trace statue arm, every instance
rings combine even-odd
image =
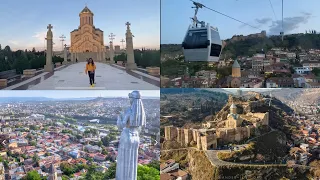
[[[118,114],[117,125],[119,129],[123,129],[126,125],[129,118],[129,113],[123,114],[125,113],[121,113],[119,116]]]

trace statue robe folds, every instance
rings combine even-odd
[[[116,178],[118,180],[136,180],[137,178],[138,154],[138,150],[140,141],[139,136],[141,128],[146,126],[146,118],[144,109],[143,104],[140,98],[140,94],[138,91],[134,91],[129,94],[130,101],[131,105],[125,112],[118,116],[117,125],[120,130],[122,129],[118,151],[117,161]]]

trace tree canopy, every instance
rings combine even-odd
[[[12,51],[10,47],[7,45],[4,49],[0,48],[0,72],[9,70],[16,69],[17,73],[21,74],[25,69],[38,69],[43,68],[46,62],[46,58],[45,53],[44,51],[40,52],[35,50],[35,48],[32,49],[32,51],[22,50]],[[52,58],[53,63],[62,62],[63,62],[63,58],[57,56],[53,56],[53,60]]]
[[[149,67],[160,67],[160,50],[148,50],[145,49],[141,50],[134,50],[134,54],[135,62],[137,65],[138,66],[140,66],[144,68]],[[121,53],[121,54],[114,57],[114,61],[122,61],[126,62],[127,60],[127,56],[125,53]]]
[[[33,170],[34,171],[29,171],[27,174],[23,179],[24,180],[42,180],[40,175],[39,175],[37,171]]]

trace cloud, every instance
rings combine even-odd
[[[259,24],[263,24],[263,25],[268,23],[273,20],[270,18],[263,18],[261,19],[255,19],[255,21]]]
[[[15,40],[10,40],[8,42],[12,45],[16,45],[14,46],[20,45],[19,41]]]
[[[273,20],[270,18],[263,18],[261,19],[255,19],[255,22],[259,24],[258,25],[254,25],[254,27],[260,28],[261,26],[266,24],[270,22],[271,21]],[[249,27],[251,27],[247,25],[242,23],[239,27],[240,28]]]
[[[43,42],[45,37],[46,37],[46,33],[48,32],[44,31],[42,32],[36,32],[35,35],[31,36],[34,38],[37,38],[38,40]]]
[[[283,19],[283,28],[286,33],[294,31],[294,30],[299,28],[302,24],[306,24],[309,20],[312,17],[310,13],[302,12],[300,16],[291,17],[287,17]],[[282,30],[282,21],[280,20],[276,21],[273,21],[271,25],[269,26],[270,30],[269,28],[268,34],[273,35],[279,35]]]

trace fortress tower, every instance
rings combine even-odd
[[[230,107],[230,114],[228,114],[226,124],[226,128],[233,128],[240,127],[243,121],[243,120],[237,113],[237,107],[233,102],[232,105]]]

